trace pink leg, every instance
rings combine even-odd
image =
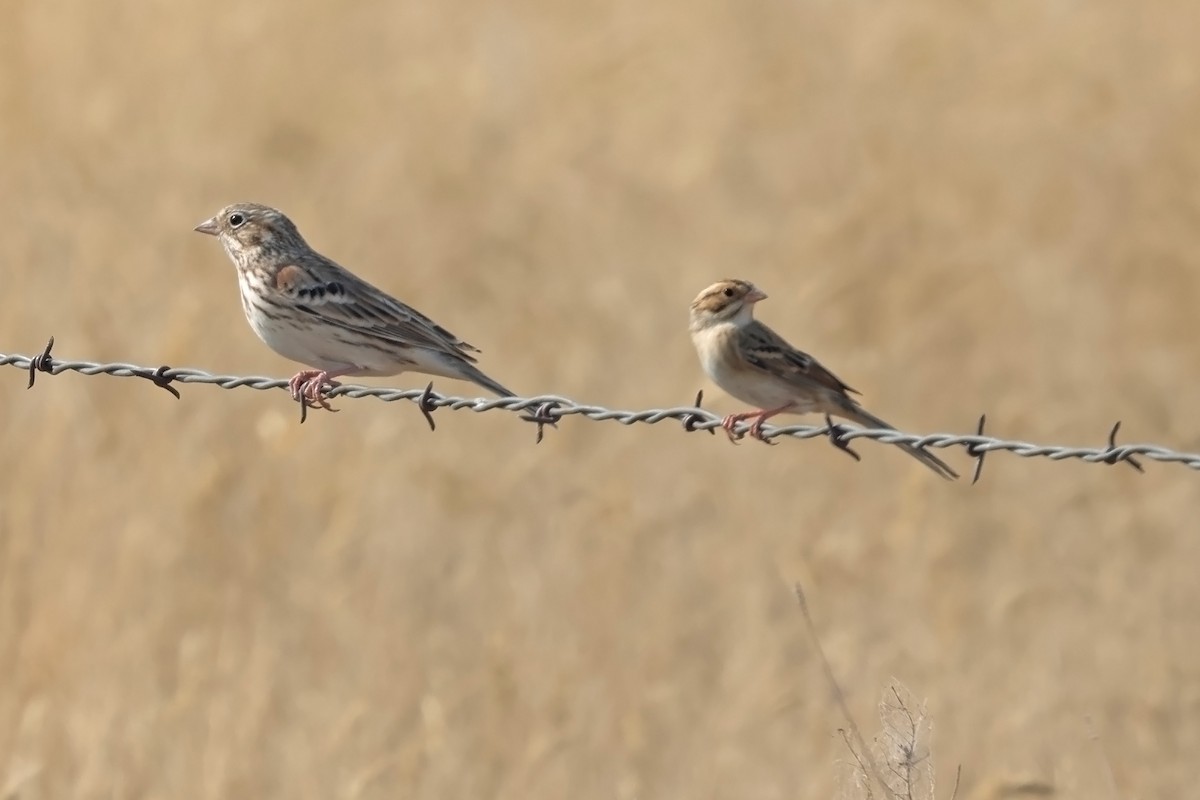
[[[763,423],[768,419],[789,409],[791,405],[762,411],[757,415],[757,419],[752,425],[749,432],[752,437],[768,444],[776,444],[763,438],[762,427]]]
[[[737,423],[755,415],[757,412],[745,412],[741,413],[727,415],[722,422],[722,427],[725,431],[730,441],[736,444],[743,434],[734,434],[734,428]]]
[[[772,409],[765,409],[728,415],[723,419],[722,426],[731,440],[736,443],[739,437],[735,436],[734,429],[737,423],[750,418],[756,418],[748,432],[751,437],[768,444],[775,444],[763,438],[762,425],[764,421],[791,408],[790,403],[789,405]]]
[[[332,378],[345,374],[346,370],[341,370],[330,372],[323,370],[303,370],[290,379],[289,386],[293,399],[311,406],[331,411],[335,411],[322,395],[326,387],[334,387],[341,385]]]

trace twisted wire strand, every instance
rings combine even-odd
[[[1114,439],[1121,423],[1114,425],[1106,447],[1071,447],[1001,439],[983,434],[983,417],[976,433],[967,435],[938,433],[921,435],[886,429],[865,429],[839,423],[820,425],[763,425],[763,437],[768,440],[786,437],[799,439],[826,438],[845,451],[856,438],[935,449],[962,447],[977,461],[976,480],[985,454],[1001,450],[1024,458],[1047,458],[1053,461],[1077,459],[1089,463],[1127,463],[1141,471],[1137,456],[1165,463],[1178,463],[1200,472],[1200,453],[1189,453],[1154,444],[1117,444]],[[434,425],[429,413],[434,409],[469,410],[479,413],[498,409],[528,414],[523,419],[538,423],[540,441],[541,427],[573,415],[596,421],[614,421],[624,425],[655,424],[668,420],[681,422],[686,431],[714,431],[721,427],[723,417],[699,407],[699,394],[695,405],[641,410],[622,410],[578,403],[566,397],[552,395],[500,398],[471,398],[437,394],[429,388],[404,390],[342,383],[325,393],[328,399],[372,397],[384,402],[406,400],[416,403]],[[53,339],[41,355],[0,354],[0,366],[12,366],[28,372],[30,388],[38,371],[54,375],[72,371],[86,376],[103,375],[144,378],[180,397],[173,384],[212,384],[224,389],[249,388],[259,390],[288,389],[288,380],[257,376],[218,375],[195,369],[163,367],[154,368],[128,363],[103,363],[60,359],[50,356]],[[735,430],[741,434],[749,429],[749,423],[741,423]]]

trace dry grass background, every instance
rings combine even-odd
[[[294,369],[260,345],[242,320],[232,268],[217,245],[190,228],[227,202],[250,199],[282,206],[313,244],[485,348],[484,369],[515,388],[628,408],[686,403],[705,385],[686,336],[686,303],[716,277],[751,277],[772,295],[760,314],[865,392],[868,407],[912,431],[967,431],[985,410],[997,436],[1097,444],[1117,417],[1129,437],[1200,449],[1197,312],[1200,193],[1200,7],[1188,2],[683,2],[214,2],[9,0],[0,34],[1,351],[33,353],[53,332],[59,355],[285,376]],[[980,486],[947,485],[892,448],[863,443],[861,465],[819,442],[737,447],[679,430],[569,422],[535,448],[530,427],[505,414],[441,414],[435,435],[411,406],[352,400],[300,427],[285,394],[186,387],[179,403],[149,385],[65,374],[27,392],[13,369],[0,382],[0,787],[5,797],[825,798],[836,793],[840,719],[793,602],[791,581],[804,581],[827,651],[864,726],[893,675],[928,700],[942,787],[963,763],[962,798],[1014,797],[1021,782],[1045,782],[1060,797],[1106,797],[1105,753],[1124,797],[1185,797],[1200,775],[1200,595],[1196,476],[1181,467],[1115,468],[992,457]],[[723,412],[739,407],[713,389],[710,404]]]

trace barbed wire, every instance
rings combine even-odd
[[[1053,461],[1072,460],[1113,465],[1124,462],[1143,473],[1138,456],[1165,463],[1178,463],[1200,472],[1200,453],[1184,452],[1153,444],[1117,445],[1116,438],[1121,422],[1114,424],[1103,447],[1070,447],[1001,439],[983,434],[986,416],[981,416],[975,433],[967,435],[938,433],[921,435],[886,429],[864,429],[832,421],[827,415],[824,425],[762,425],[762,436],[765,441],[786,437],[799,439],[828,438],[835,446],[857,459],[861,458],[848,445],[858,438],[889,444],[938,449],[962,447],[976,463],[972,484],[978,481],[986,454],[999,450],[1027,458],[1047,458]],[[686,432],[715,431],[722,426],[723,417],[702,408],[702,392],[697,394],[694,405],[632,411],[578,403],[568,398],[554,395],[499,398],[468,398],[433,393],[431,383],[423,389],[409,390],[342,384],[326,390],[327,399],[372,397],[384,402],[413,401],[434,430],[433,410],[444,409],[480,412],[499,410],[523,413],[520,419],[537,424],[537,441],[541,442],[545,425],[553,427],[565,417],[578,416],[595,421],[614,421],[624,425],[655,424],[668,420],[679,421]],[[12,366],[28,372],[28,389],[33,387],[38,372],[56,375],[70,371],[89,376],[104,375],[143,378],[181,399],[177,384],[212,384],[224,389],[247,388],[261,390],[288,389],[288,380],[257,376],[225,376],[194,369],[64,360],[52,356],[53,336],[41,355],[0,354],[0,366]],[[740,437],[749,432],[749,423],[738,423],[733,432]],[[309,403],[300,402],[301,423],[306,420]]]

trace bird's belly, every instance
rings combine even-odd
[[[706,373],[717,385],[734,398],[764,409],[773,409],[794,404],[798,413],[810,410],[797,394],[796,390],[780,379],[749,366],[732,354],[732,344],[718,339],[725,332],[715,331],[707,333],[713,338],[706,342],[699,342],[698,350],[701,354],[701,363]]]
[[[322,369],[329,368],[329,360],[323,356],[323,350],[327,348],[327,343],[323,342],[309,330],[296,326],[265,318],[259,315],[247,315],[252,328],[261,340],[277,353],[291,360]]]
[[[778,379],[752,369],[739,369],[717,365],[710,374],[714,382],[733,397],[763,409],[773,409],[794,404],[798,406],[803,404],[798,401],[796,391]],[[797,408],[797,412],[808,409]]]
[[[398,374],[404,368],[370,344],[347,342],[346,337],[354,334],[300,317],[293,319],[283,315],[269,314],[248,304],[245,309],[248,322],[260,339],[278,354],[288,359],[314,368],[332,371],[336,370],[348,375],[371,375],[382,376]]]

